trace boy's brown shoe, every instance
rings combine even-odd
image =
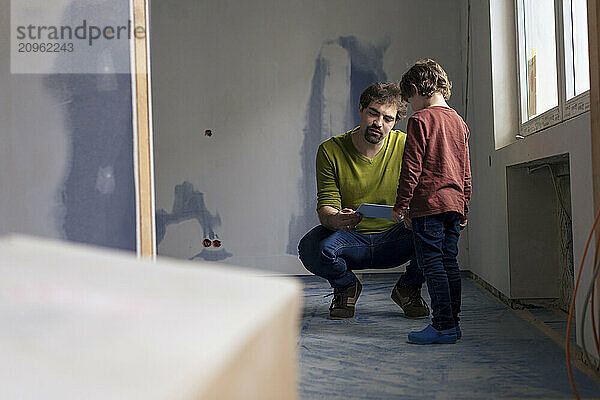
[[[346,319],[354,317],[355,307],[356,302],[361,293],[362,287],[361,283],[357,280],[355,283],[345,288],[334,288],[334,292],[331,294],[334,296],[330,307],[330,319]]]
[[[428,306],[421,296],[421,288],[418,286],[400,286],[398,282],[393,288],[391,296],[392,300],[402,308],[405,317],[411,319],[419,319],[428,317],[430,313]]]

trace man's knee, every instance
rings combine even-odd
[[[311,233],[312,233],[312,229],[300,239],[298,246],[298,253],[300,260],[304,262],[304,260],[312,251],[315,245]]]
[[[309,269],[307,265],[308,263],[309,254],[311,253],[310,248],[311,247],[309,242],[306,238],[306,236],[304,236],[300,241],[298,245],[298,256],[300,260],[307,269]]]
[[[318,247],[319,243],[323,240],[335,232],[328,229],[321,225],[318,225],[305,234],[301,239],[298,246],[298,251],[303,251]]]
[[[330,234],[331,232],[322,226],[320,224],[303,236],[298,245],[298,252],[299,258],[307,270],[315,274],[320,262],[320,242]]]
[[[310,272],[316,275],[328,279],[332,276],[336,276],[346,271],[345,263],[339,264],[337,250],[340,246],[334,246],[336,232],[319,225],[307,233],[300,241],[298,247],[298,251],[299,257],[305,268]]]

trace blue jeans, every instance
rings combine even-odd
[[[371,269],[382,269],[395,267],[412,260],[400,280],[400,286],[417,285],[420,289],[425,279],[414,258],[414,249],[412,233],[401,224],[396,224],[387,231],[377,234],[363,234],[352,231],[332,231],[320,225],[308,232],[301,240],[298,247],[299,257],[306,269],[316,275],[327,279],[333,288],[342,288],[353,284],[357,279],[352,270]]]
[[[425,276],[432,306],[432,326],[439,330],[449,329],[458,325],[461,302],[461,279],[457,259],[458,249],[457,245],[460,233],[460,214],[455,212],[447,212],[441,214],[412,218],[412,227],[414,239],[416,259]]]

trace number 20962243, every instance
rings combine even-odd
[[[60,53],[69,52],[69,53],[74,51],[74,43],[18,43],[18,53]]]

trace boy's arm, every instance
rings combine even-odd
[[[465,227],[467,223],[467,215],[469,207],[472,190],[471,168],[470,165],[470,153],[468,140],[470,135],[467,129],[465,138],[466,152],[465,166],[464,181],[464,187],[463,191],[464,195],[464,212],[463,217],[461,221],[461,227]]]
[[[408,121],[407,128],[407,137],[404,149],[403,158],[396,199],[394,210],[396,214],[403,215],[408,207],[414,191],[414,189],[417,185],[422,171],[423,160],[426,147],[426,132],[423,125],[423,122],[415,118],[411,117]]]
[[[466,151],[464,185],[465,207],[464,211],[465,215],[468,213],[472,190],[472,180],[471,175],[470,156],[470,152],[468,140],[470,136],[468,130],[466,133]]]

